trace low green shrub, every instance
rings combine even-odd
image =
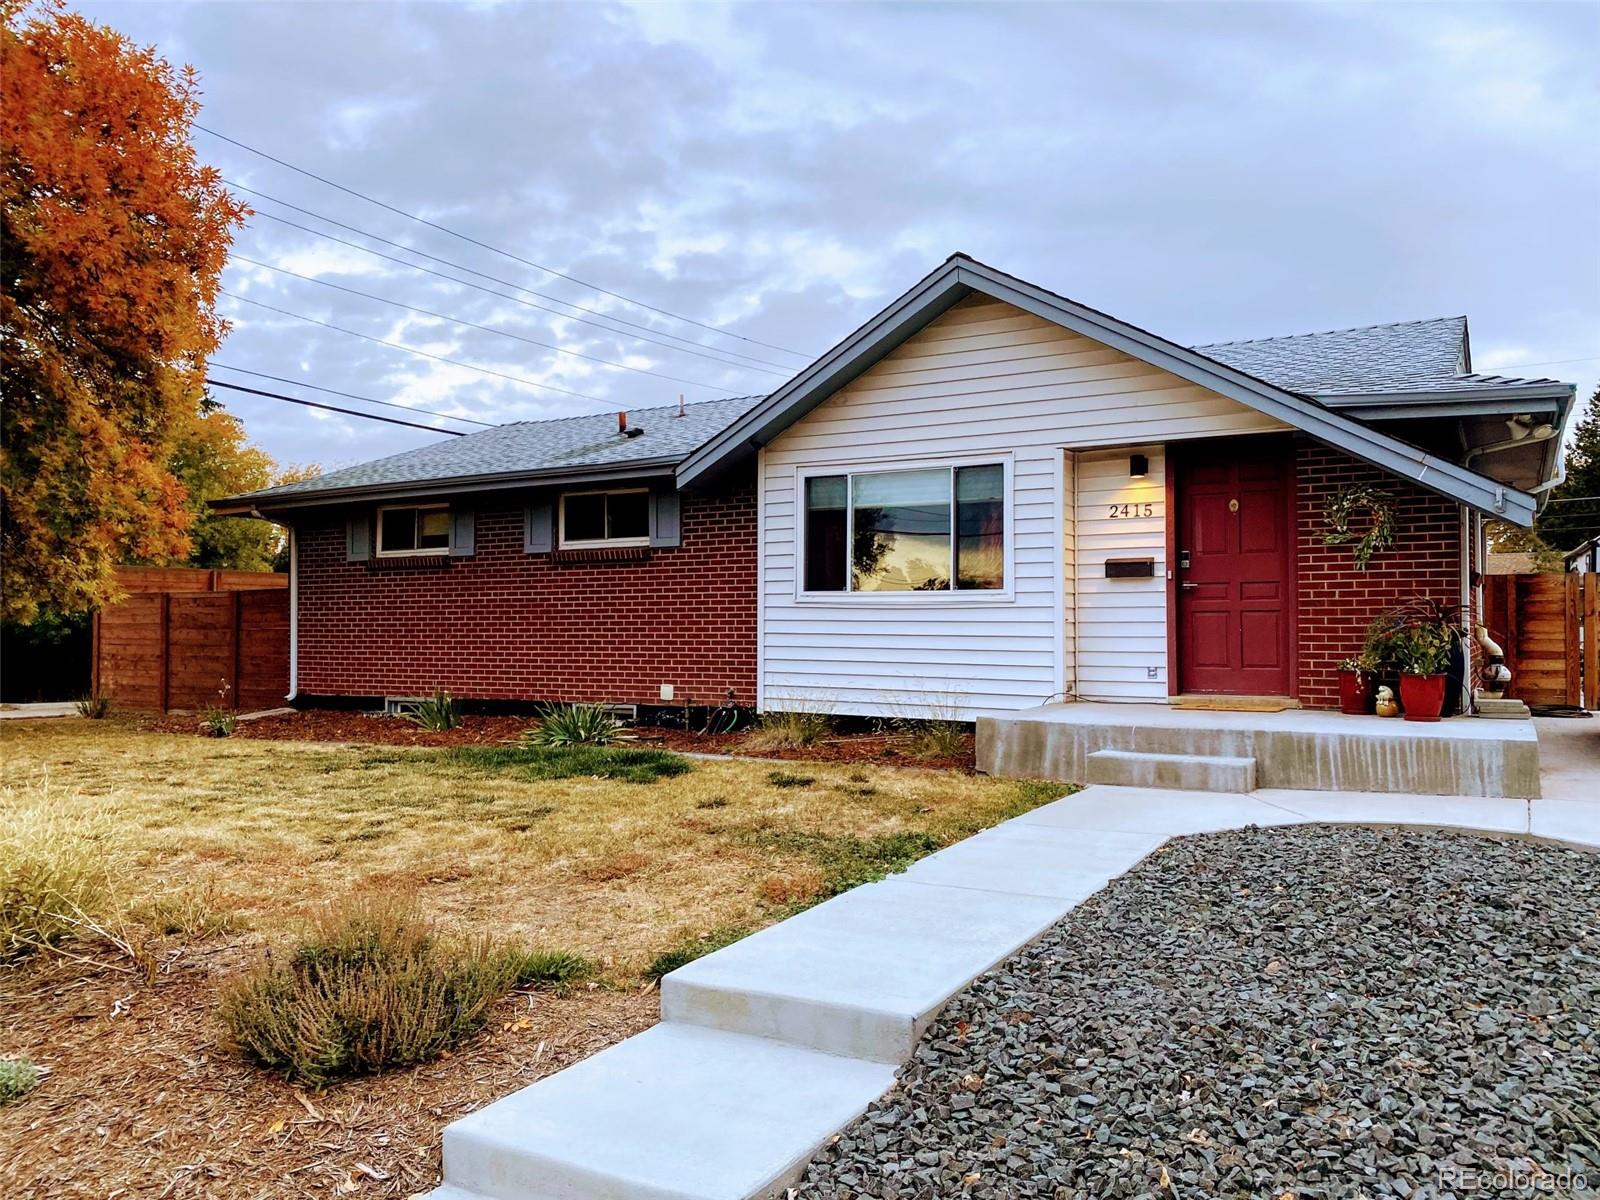
[[[692,769],[688,759],[665,750],[587,745],[565,746],[520,746],[456,747],[449,752],[449,760],[486,770],[517,770],[525,779],[542,780],[588,777],[643,784],[683,774]]]
[[[805,748],[817,744],[831,732],[833,724],[831,716],[825,713],[797,711],[764,713],[761,717],[756,729],[746,738],[745,747],[756,751]]]
[[[460,724],[460,707],[443,688],[436,688],[431,697],[411,702],[400,709],[400,716],[425,730],[437,732],[450,731]]]
[[[580,954],[562,950],[530,950],[509,952],[515,971],[515,983],[519,986],[531,986],[558,991],[563,991],[598,974],[598,965],[592,960]]]
[[[688,939],[661,953],[646,967],[645,976],[656,980],[686,964],[746,937],[750,930],[744,927],[726,926]]]
[[[429,1061],[473,1035],[485,1024],[491,1005],[516,983],[517,958],[486,939],[446,940],[407,901],[373,896],[322,909],[299,944],[282,953],[269,955],[221,995],[221,1015],[239,1052],[295,1081],[319,1088],[336,1079]]]
[[[15,1103],[36,1087],[42,1075],[41,1070],[29,1060],[20,1057],[0,1059],[0,1106]]]
[[[540,714],[540,724],[524,734],[524,743],[534,746],[608,746],[622,736],[622,725],[605,706],[585,704],[548,705]]]
[[[815,783],[815,777],[797,774],[781,770],[775,770],[768,773],[767,780],[772,786],[782,789],[807,787]]]

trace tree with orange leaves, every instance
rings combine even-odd
[[[199,109],[197,78],[120,35],[53,4],[0,0],[4,29],[0,52],[0,338],[0,594],[0,617],[28,622],[43,604],[67,614],[88,610],[115,596],[114,565],[124,561],[167,561],[189,555],[192,511],[184,486],[169,469],[176,443],[201,414],[205,363],[227,328],[213,308],[232,233],[249,211],[226,192],[215,169],[198,164],[189,131]]]

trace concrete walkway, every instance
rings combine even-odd
[[[434,1200],[620,1200],[737,1200],[773,1194],[794,1178],[817,1147],[885,1091],[940,1007],[967,983],[1026,944],[1171,837],[1258,825],[1357,823],[1537,836],[1600,851],[1600,759],[1588,766],[1592,744],[1564,731],[1555,736],[1572,751],[1552,756],[1561,798],[1547,801],[1267,789],[1239,795],[1097,785],[995,827],[922,860],[892,879],[854,890],[671,973],[662,981],[662,1024],[450,1125],[444,1134],[445,1181]]]
[[[76,702],[32,702],[6,705],[0,708],[0,720],[11,719],[20,720],[64,717],[76,715],[77,709]]]

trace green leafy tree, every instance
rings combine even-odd
[[[298,481],[320,473],[316,466],[280,469],[266,452],[247,443],[242,423],[207,396],[198,414],[176,435],[168,469],[183,486],[191,518],[189,533],[192,550],[186,558],[151,559],[158,564],[179,563],[211,569],[276,570],[286,542],[281,528],[261,519],[219,516],[212,512],[207,502],[281,483]]]
[[[1573,439],[1566,452],[1566,478],[1562,485],[1552,491],[1549,500],[1537,517],[1534,530],[1542,542],[1563,551],[1570,550],[1600,533],[1600,495],[1600,387],[1596,388],[1575,428]]]

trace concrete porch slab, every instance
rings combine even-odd
[[[479,1200],[573,1200],[615,1196],[634,1200],[740,1200],[769,1193],[791,1179],[820,1142],[865,1109],[894,1081],[892,1065],[830,1055],[780,1042],[679,1023],[663,1023],[449,1125],[443,1135],[445,1187],[433,1193],[435,1200],[464,1195]]]
[[[1271,713],[1182,710],[1163,705],[1076,702],[1044,706],[1005,715],[979,718],[977,737],[978,769],[997,776],[1088,780],[1088,755],[1107,750],[1152,754],[1254,758],[1256,787],[1531,798],[1539,795],[1539,752],[1537,736],[1530,723],[1459,718],[1432,724],[1302,709]]]

